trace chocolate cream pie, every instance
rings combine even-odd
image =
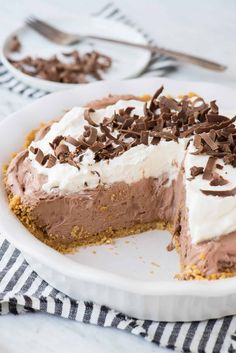
[[[178,277],[184,279],[218,279],[236,275],[236,135],[235,118],[220,115],[215,100],[207,104],[202,98],[186,96],[176,99],[162,95],[163,86],[152,97],[112,96],[88,104],[84,107],[74,107],[59,120],[44,126],[28,138],[27,147],[13,158],[6,171],[5,178],[10,207],[25,226],[39,239],[61,252],[67,252],[84,245],[108,242],[115,238],[145,231],[151,229],[169,229],[173,235],[169,250],[175,247],[180,254],[182,271]]]

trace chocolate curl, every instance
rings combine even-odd
[[[97,129],[93,127],[88,127],[88,132],[89,134],[87,140],[86,138],[86,143],[90,146],[92,146],[95,142],[97,138]]]
[[[93,121],[91,117],[91,113],[94,113],[95,111],[94,109],[90,108],[88,110],[87,108],[84,112],[84,118],[89,124],[90,125],[94,127],[98,127],[99,125]]]
[[[55,55],[48,59],[31,57],[29,56],[17,61],[9,58],[9,60],[15,68],[31,76],[35,76],[47,80],[56,82],[69,83],[87,83],[87,76],[90,75],[98,80],[102,79],[101,73],[107,71],[111,67],[112,63],[111,58],[107,56],[94,51],[82,55],[77,51],[74,50],[70,53],[64,53],[63,55],[71,58],[72,63],[65,63],[64,61],[60,61]]]
[[[105,134],[106,138],[112,141],[114,141],[118,143],[119,143],[119,140],[111,134],[111,133],[108,127],[102,124],[100,124],[100,128],[103,133]]]
[[[41,149],[37,148],[35,160],[40,164],[43,165],[44,155]]]
[[[56,156],[62,164],[67,162],[74,166],[74,158],[79,158],[82,153],[90,148],[94,153],[96,162],[102,159],[111,159],[140,144],[151,144],[156,145],[163,139],[167,141],[178,141],[178,138],[185,138],[190,136],[194,136],[194,145],[197,150],[191,154],[205,154],[209,156],[209,159],[205,169],[201,167],[193,167],[190,172],[192,177],[203,174],[203,178],[210,180],[213,176],[213,170],[216,158],[223,158],[225,164],[229,164],[236,168],[236,129],[234,124],[236,117],[229,119],[226,117],[219,115],[217,104],[213,101],[208,105],[202,98],[198,97],[193,101],[186,95],[180,102],[172,98],[163,96],[159,97],[163,90],[161,86],[153,96],[149,105],[144,102],[142,115],[133,114],[134,107],[128,107],[117,111],[109,118],[105,117],[102,123],[96,124],[91,117],[94,109],[86,109],[84,112],[85,120],[89,123],[84,128],[83,136],[78,139],[69,136],[65,137],[61,136],[57,136],[50,145],[53,149]],[[97,52],[86,56],[87,64],[86,70],[94,65],[97,57]],[[63,139],[76,147],[75,151],[71,153],[66,145],[62,144]],[[38,151],[40,163],[48,163],[49,157],[43,156]],[[76,65],[80,64],[81,57],[74,52],[72,55],[76,61]],[[212,183],[222,182],[221,178],[220,181],[213,180]],[[113,137],[114,132],[117,134]]]
[[[199,97],[195,99],[192,103],[193,112],[194,111],[201,111],[205,109],[206,108],[208,108],[208,106],[203,99],[204,98]],[[201,103],[200,105],[198,104]]]
[[[67,136],[66,138],[65,136],[65,141],[77,147],[80,145],[79,141],[74,138],[71,136]]]
[[[38,153],[37,152],[37,148],[35,148],[32,146],[30,146],[29,150],[34,154]]]
[[[56,147],[55,152],[56,157],[59,157],[60,155],[64,155],[69,153],[69,149],[67,145],[63,144],[60,144],[60,145]]]
[[[216,100],[214,100],[210,102],[210,106],[211,108],[210,113],[217,114],[219,113],[219,109],[216,103]]]
[[[42,151],[40,150],[42,149],[37,148],[32,147],[34,146],[30,146],[30,151],[34,154],[36,155],[35,158],[36,161],[42,165],[43,159],[44,159],[44,155]]]
[[[56,136],[52,142],[50,143],[49,144],[54,151],[56,148],[64,138],[62,135],[58,135],[60,136]]]
[[[234,188],[230,190],[205,190],[201,189],[201,192],[207,196],[213,196],[226,197],[235,196],[236,194],[236,188]]]
[[[47,161],[45,164],[45,167],[48,168],[52,168],[56,163],[56,157],[51,154],[48,154],[50,155],[46,155],[48,156]]]
[[[156,109],[157,105],[157,99],[164,89],[164,88],[162,85],[154,94],[150,102],[149,109],[152,112]]]

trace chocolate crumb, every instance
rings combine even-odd
[[[203,174],[204,170],[204,168],[202,167],[193,166],[190,170],[191,176],[194,178],[199,175],[202,174]]]
[[[18,37],[17,36],[13,36],[10,40],[9,44],[9,48],[8,46],[10,52],[18,52],[20,51],[22,46],[20,42]]]
[[[175,246],[172,240],[166,247],[166,250],[169,252],[173,251],[175,248]]]
[[[211,186],[220,186],[225,185],[229,183],[228,180],[224,179],[223,177],[216,173],[214,173],[213,176],[213,178],[210,183]]]

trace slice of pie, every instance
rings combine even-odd
[[[201,278],[215,279],[236,275],[236,129],[234,123],[236,118],[220,115],[215,101],[207,103],[200,97],[184,96],[178,100],[162,95],[162,86],[149,100],[132,96],[112,96],[91,103],[84,107],[74,107],[59,120],[44,126],[33,137],[26,148],[15,156],[7,169],[5,178],[10,207],[17,216],[34,235],[47,244],[62,252],[68,252],[79,246],[108,242],[114,238],[142,232],[151,229],[169,229],[172,234],[172,243],[169,248],[175,246],[181,256],[182,272],[179,277],[184,279]]]

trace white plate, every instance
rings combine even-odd
[[[105,79],[122,79],[136,77],[145,69],[150,59],[150,52],[144,49],[132,48],[127,46],[109,43],[103,41],[87,40],[72,46],[60,46],[49,41],[28,27],[23,26],[12,33],[7,37],[3,45],[1,59],[3,63],[12,74],[20,80],[28,85],[48,91],[53,91],[78,86],[78,84],[70,84],[58,83],[41,79],[24,74],[13,66],[7,59],[9,56],[17,60],[27,56],[40,57],[47,58],[57,53],[70,52],[75,49],[83,53],[94,50],[96,50],[111,57],[113,61],[110,69],[101,76]],[[126,25],[116,21],[108,19],[102,19],[94,17],[70,16],[62,16],[58,17],[50,18],[44,20],[63,30],[73,33],[97,35],[143,44],[147,44],[146,40],[140,33]],[[9,53],[9,41],[16,34],[22,44],[22,50],[18,53]]]
[[[55,251],[34,238],[9,210],[3,185],[1,183],[0,194],[0,205],[1,213],[0,230],[7,239],[23,252],[27,260],[39,275],[55,287],[74,298],[81,298],[103,304],[135,317],[146,319],[176,321],[198,320],[223,316],[236,313],[236,278],[214,281],[178,281],[173,278],[174,274],[179,271],[178,257],[174,252],[168,253],[165,248],[169,240],[168,232],[150,231],[138,236],[117,240],[114,245],[108,245],[89,247],[81,249],[74,255],[63,255]],[[137,80],[101,82],[80,86],[75,89],[52,94],[36,101],[2,121],[0,125],[0,164],[5,163],[13,151],[18,151],[27,132],[39,125],[40,122],[49,120],[61,114],[63,110],[96,98],[100,98],[112,93],[152,94],[161,84],[165,84],[165,93],[175,95],[194,91],[202,95],[208,100],[216,98],[223,110],[234,110],[236,91],[221,86],[203,83],[180,82],[164,79],[135,79]]]

